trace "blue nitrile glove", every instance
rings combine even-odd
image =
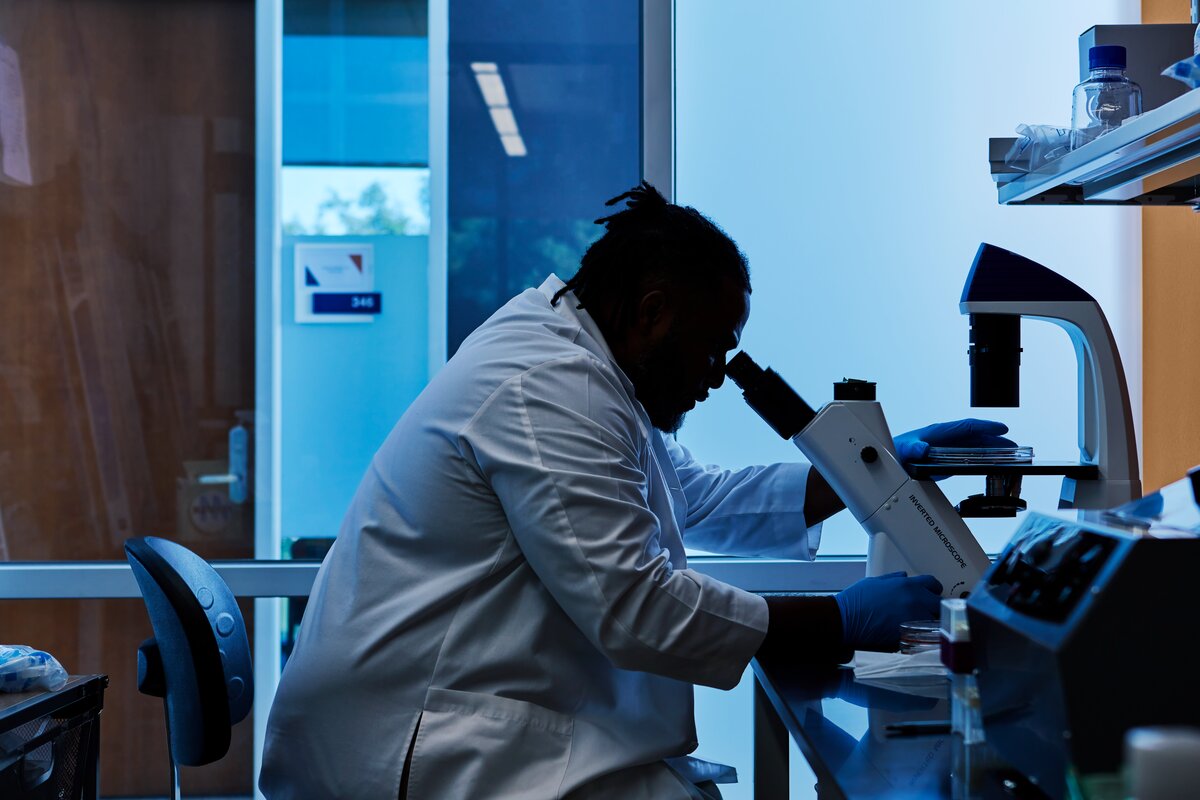
[[[1009,431],[1007,425],[997,421],[969,418],[949,422],[935,423],[894,437],[894,444],[898,460],[904,465],[921,461],[925,456],[930,446],[949,447],[1015,447],[1016,443],[1001,435]]]
[[[942,584],[930,574],[906,578],[904,572],[895,572],[876,577],[869,577],[858,581],[835,596],[842,620],[844,643],[858,650],[890,652],[898,650],[900,634],[899,626],[905,622],[939,618]]]

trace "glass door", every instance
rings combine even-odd
[[[253,556],[255,505],[248,451],[228,444],[253,437],[255,398],[254,303],[255,182],[254,3],[211,0],[163,3],[58,1],[0,4],[0,403],[0,559],[9,561],[124,560],[123,541],[135,535],[170,536],[209,559]],[[166,756],[161,704],[136,692],[136,647],[151,632],[140,600],[86,600],[0,602],[0,641],[35,645],[56,655],[72,673],[110,674],[101,757],[104,791],[125,797],[163,792]],[[251,753],[249,728],[237,730],[230,758],[189,778],[189,790],[212,794],[248,792]]]

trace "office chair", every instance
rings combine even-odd
[[[253,679],[249,644],[244,621],[231,590],[206,561],[179,544],[155,536],[126,540],[125,551],[147,607],[154,634],[138,648],[138,690],[145,694],[163,698],[169,747],[171,785],[176,799],[180,798],[178,765],[201,766],[221,759],[229,749],[231,726],[248,716],[253,698]]]

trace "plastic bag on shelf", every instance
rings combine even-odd
[[[1197,88],[1200,84],[1200,54],[1176,62],[1162,71],[1162,75],[1181,81],[1191,89]]]
[[[1071,129],[1047,125],[1037,125],[1019,124],[1016,129],[1018,138],[1004,158],[1007,166],[1031,172],[1069,152],[1071,148]]]
[[[0,645],[0,692],[24,692],[36,689],[59,690],[67,683],[68,677],[66,670],[62,666],[52,655],[25,645]]]

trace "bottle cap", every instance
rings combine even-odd
[[[1127,65],[1126,47],[1118,45],[1093,46],[1089,50],[1089,69],[1125,69]]]

